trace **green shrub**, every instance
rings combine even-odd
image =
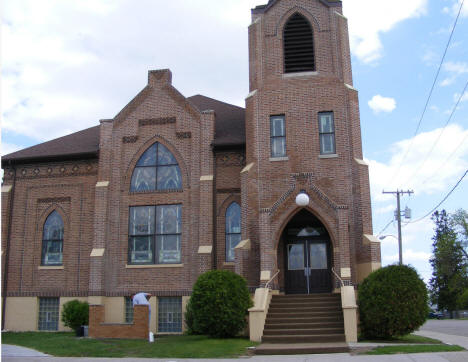
[[[74,330],[78,335],[79,329],[82,325],[88,325],[89,319],[89,306],[88,302],[84,302],[77,300],[73,300],[64,304],[61,316],[61,319],[64,325]]]
[[[414,268],[404,265],[391,265],[373,272],[365,279],[359,287],[358,300],[361,324],[361,333],[365,338],[374,339],[384,339],[408,334],[420,327],[425,321],[429,310],[427,289],[425,284]]]
[[[245,328],[246,324],[247,309],[253,304],[244,278],[230,271],[220,270],[213,270],[200,275],[193,288],[193,292],[188,304],[185,316],[185,320],[188,328],[188,333],[197,334],[205,334],[214,337],[220,337],[222,338],[236,336]]]

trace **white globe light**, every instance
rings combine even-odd
[[[309,203],[309,197],[306,193],[302,191],[296,196],[296,200],[295,200],[297,205],[300,206],[307,206]]]

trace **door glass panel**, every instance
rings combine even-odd
[[[300,270],[304,269],[304,248],[303,244],[289,244],[288,247],[288,270]]]
[[[313,269],[327,269],[327,255],[326,244],[324,243],[312,243],[309,245],[310,255],[310,268]]]

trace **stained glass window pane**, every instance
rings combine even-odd
[[[157,234],[177,234],[181,232],[181,205],[166,205],[162,206],[157,206],[157,225],[156,230]]]
[[[149,148],[145,151],[138,161],[137,166],[155,166],[156,164],[156,151],[157,143],[155,143]]]
[[[176,166],[159,166],[157,172],[157,190],[170,190],[181,189],[181,177],[180,170],[179,166],[175,165]]]
[[[131,257],[129,258],[131,263],[153,263],[153,236],[147,236],[139,237],[130,237],[129,239],[130,244],[130,248],[129,252]]]
[[[158,333],[167,332],[182,332],[182,297],[158,297]]]
[[[57,211],[53,211],[47,218],[44,225],[43,234],[43,240],[62,240],[63,238],[64,226],[63,221],[60,215]]]
[[[233,202],[227,209],[226,214],[226,233],[240,233],[241,231],[241,211],[240,207],[237,203]]]
[[[154,234],[155,212],[155,207],[151,206],[143,206],[139,207],[130,207],[130,226],[129,235],[149,235]]]
[[[227,251],[226,260],[229,261],[234,261],[235,259],[235,253],[234,248],[238,245],[241,240],[241,234],[229,234],[226,236],[227,242]]]
[[[304,245],[302,244],[291,244],[289,245],[288,246],[288,270],[300,270],[304,269]]]
[[[157,238],[158,258],[158,262],[164,264],[175,264],[180,263],[181,259],[180,246],[180,235],[158,235]]]
[[[327,269],[327,257],[326,244],[324,243],[312,243],[314,244],[310,244],[309,248],[310,252],[310,268],[313,269]]]
[[[156,184],[156,168],[148,167],[136,167],[133,173],[131,183],[131,191],[148,191],[155,190]]]
[[[271,136],[273,137],[284,136],[285,134],[285,126],[284,117],[271,117]]]
[[[271,156],[274,157],[282,157],[286,156],[286,141],[285,137],[274,137],[276,138],[271,138]]]
[[[163,145],[159,143],[158,144],[158,156],[157,161],[158,165],[172,165],[177,164],[177,162],[175,158],[171,152]]]
[[[60,241],[52,241],[48,240],[50,241],[43,241],[43,257],[42,264],[45,265],[61,265],[62,263],[62,256],[63,254],[62,249],[63,243],[60,239]]]

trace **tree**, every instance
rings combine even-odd
[[[433,214],[432,218],[435,223],[435,233],[433,237],[433,256],[430,260],[433,269],[433,273],[429,283],[430,287],[431,300],[433,304],[437,304],[439,309],[446,309],[451,313],[457,309],[460,297],[468,285],[467,262],[462,244],[457,238],[457,235],[445,210],[437,211]]]
[[[450,216],[450,223],[453,228],[457,234],[457,238],[460,242],[463,247],[463,252],[467,260],[468,258],[468,212],[463,209],[459,209]]]

